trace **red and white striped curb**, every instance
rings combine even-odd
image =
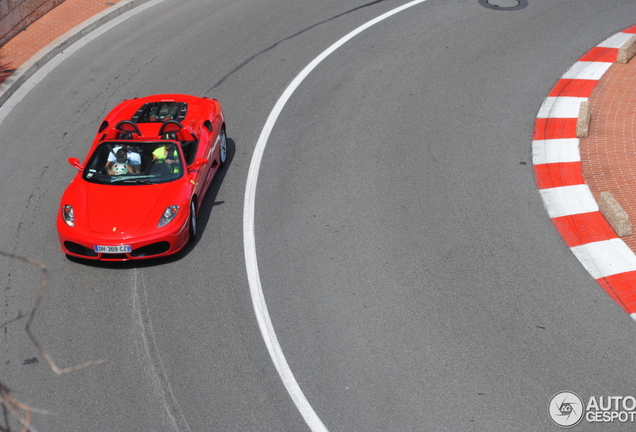
[[[533,134],[533,161],[536,181],[546,209],[556,228],[574,254],[592,276],[603,288],[636,321],[636,255],[617,235],[600,212],[597,204],[583,177],[579,145],[579,140],[576,136],[576,127],[581,102],[586,101],[599,80],[616,60],[620,47],[636,34],[636,25],[609,38],[588,52],[566,72],[549,93],[538,113]]]

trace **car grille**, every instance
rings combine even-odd
[[[76,243],[68,241],[65,241],[64,244],[67,250],[72,253],[78,255],[89,257],[97,257],[97,253],[91,249]]]

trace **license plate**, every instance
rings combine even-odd
[[[109,254],[126,253],[130,253],[132,249],[130,245],[119,245],[115,246],[99,245],[95,245],[93,250],[97,253]]]

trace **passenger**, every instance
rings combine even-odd
[[[128,163],[131,168],[133,173],[139,173],[141,170],[141,157],[138,152],[133,151],[129,145],[125,144],[120,146],[115,146],[111,152],[109,153],[108,158],[106,165],[106,171],[110,172],[113,166],[117,161],[117,152],[122,149],[125,152]]]
[[[116,160],[108,171],[108,175],[115,175],[132,174],[133,170],[128,160],[127,155],[124,149],[120,148],[116,153]]]

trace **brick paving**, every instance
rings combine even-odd
[[[105,1],[101,0],[65,0],[65,1],[31,25],[0,48],[0,84],[6,80],[13,72],[41,49],[76,26],[122,0]]]
[[[633,225],[633,235],[621,238],[636,254],[636,180],[636,152],[634,134],[636,127],[636,58],[626,64],[613,64],[598,83],[589,98],[592,119],[588,138],[580,138],[580,153],[584,178],[597,202],[598,202],[601,192],[610,191],[628,215]]]

